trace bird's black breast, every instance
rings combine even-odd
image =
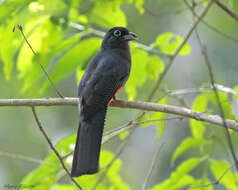
[[[84,74],[80,82],[78,92],[79,98],[81,98],[81,109],[88,109],[89,113],[94,113],[96,107],[105,106],[108,102],[113,96],[119,87],[123,86],[127,80],[129,76],[131,64],[130,58],[125,53],[123,56],[123,51],[119,50],[118,51],[114,50],[108,51],[101,51],[94,57],[92,59],[88,65]]]

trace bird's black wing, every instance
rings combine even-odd
[[[125,83],[128,78],[130,70],[130,65],[129,61],[121,58],[121,57],[114,54],[110,54],[106,53],[105,55],[101,52],[101,56],[95,59],[96,62],[91,61],[87,71],[86,69],[84,78],[81,81],[79,88],[79,95],[81,99],[81,109],[84,113],[83,116],[89,117],[93,114],[95,114],[100,107],[106,105],[120,87],[125,84]]]

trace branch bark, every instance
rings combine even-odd
[[[194,111],[190,109],[187,108],[170,105],[159,104],[146,102],[136,101],[128,101],[116,100],[112,102],[110,106],[115,107],[125,108],[136,109],[147,111],[163,112],[176,115],[194,119],[200,121],[208,122],[208,123],[217,125],[223,127],[225,126],[221,117],[217,115],[210,115],[200,112]],[[80,99],[76,98],[71,98],[67,97],[69,98],[57,98],[35,99],[0,99],[0,107],[7,106],[24,106],[28,107],[37,106],[61,106],[65,105],[70,106],[77,106]],[[233,130],[238,131],[238,123],[235,121],[226,119],[225,121],[227,125],[227,127]]]

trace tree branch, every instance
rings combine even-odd
[[[205,21],[206,20],[201,19],[201,22],[211,30],[212,30],[216,33],[219,34],[224,37],[236,43],[238,43],[238,39],[226,33],[221,30],[220,30],[214,26]],[[195,11],[194,8],[196,7],[193,7],[189,4],[187,0],[184,0],[185,3],[188,8],[192,11],[193,14],[196,18],[200,18],[199,17]]]
[[[238,21],[238,15],[237,15],[222,3],[218,0],[215,0],[216,4],[228,14],[234,19],[237,21]]]
[[[147,111],[163,112],[176,115],[194,119],[199,121],[203,121],[220,126],[224,127],[224,125],[223,121],[221,117],[217,115],[210,115],[200,112],[194,111],[190,109],[187,108],[170,105],[159,104],[146,102],[136,101],[130,101],[114,100],[111,104],[110,106],[115,107],[125,108],[136,109]],[[0,102],[0,107],[7,106],[24,106],[28,107],[37,106],[60,106],[64,105],[71,106],[77,106],[78,104],[78,98],[70,98],[69,97],[62,99],[63,98],[58,98],[36,99],[1,99]],[[225,121],[228,128],[238,131],[238,123],[235,122],[237,121],[225,119]]]
[[[142,190],[147,190],[147,185],[149,181],[149,180],[151,177],[152,173],[155,168],[156,160],[159,155],[162,148],[164,144],[163,144],[159,146],[158,146],[157,150],[155,152],[152,160],[151,165],[149,169],[144,182],[142,186]]]

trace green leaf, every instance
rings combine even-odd
[[[33,190],[50,189],[51,186],[56,183],[57,175],[58,171],[62,169],[61,165],[58,159],[55,154],[56,153],[51,152],[49,155],[43,162],[39,167],[34,170],[29,174],[22,180],[21,184],[26,185],[26,190]],[[69,152],[72,151],[72,145],[73,143],[74,145],[76,136],[75,135],[71,135],[68,137],[64,138],[56,145],[56,149],[57,149],[60,155],[64,155]],[[66,160],[66,164],[68,163]]]
[[[193,170],[196,166],[206,159],[206,157],[203,157],[199,158],[191,158],[187,160],[186,160],[178,166],[176,170],[171,175],[171,181],[172,183],[176,183],[176,182],[179,178]]]
[[[180,36],[172,33],[167,32],[169,33],[164,33],[159,35],[157,38],[155,43],[154,46],[160,48],[160,49],[163,53],[171,55],[174,54],[179,47],[182,43],[184,39]],[[187,55],[189,54],[191,50],[191,46],[187,43],[185,43],[181,50],[179,52],[180,55]]]
[[[108,189],[108,183],[109,185],[114,187],[114,189],[122,190],[126,190],[130,189],[128,185],[123,181],[118,172],[119,172],[120,169],[122,164],[121,160],[117,159],[113,162],[113,163],[110,168],[107,172],[106,175],[108,179],[98,184],[97,189],[103,189],[101,190]],[[102,150],[100,156],[100,169],[98,174],[92,175],[86,175],[79,177],[79,180],[80,186],[81,184],[84,189],[91,189],[93,185],[97,182],[98,178],[100,175],[104,170],[106,166],[110,163],[114,156],[114,154],[108,151],[104,150]]]
[[[24,42],[24,44],[20,50],[17,61],[17,66],[19,73],[19,77],[22,78],[29,72],[31,71],[34,66],[33,64],[39,64],[33,62],[34,55],[28,46],[27,43]],[[41,29],[39,26],[28,38],[28,40],[29,42],[36,52],[39,50],[42,42],[42,36]]]
[[[65,44],[64,48],[68,46],[66,45],[62,39],[63,35],[63,32],[60,27],[58,27],[52,23],[48,18],[42,23],[40,27],[35,30],[29,38],[29,41],[36,52],[46,70],[49,66],[53,57],[57,51],[62,50],[61,46],[57,47],[61,42]],[[30,89],[32,92],[35,86],[40,86],[37,84],[43,76],[45,79],[45,75],[36,59],[27,44],[25,43],[23,47],[20,52],[18,59],[18,68],[20,72],[20,78],[24,78],[24,82],[22,92],[25,92]],[[54,40],[50,39],[54,38]]]
[[[185,175],[181,177],[176,184],[170,187],[171,190],[175,190],[180,189],[194,183],[195,181],[195,180],[192,176],[188,175]]]
[[[210,163],[210,169],[216,180],[219,180],[219,183],[224,185],[227,189],[232,190],[237,190],[238,188],[238,186],[236,184],[236,178],[235,174],[232,173],[231,166],[227,161],[221,161],[211,160]],[[223,173],[226,172],[225,174]]]
[[[57,16],[61,14],[62,14],[63,10],[64,12],[66,8],[67,10],[67,5],[63,2],[65,1],[57,0],[52,1],[44,0],[39,0],[36,2],[32,2],[29,6],[29,11],[30,9],[31,13],[40,14],[47,14],[53,16]]]
[[[0,34],[1,32],[0,39],[1,43],[0,50],[0,58],[2,61],[4,65],[4,71],[6,79],[9,80],[11,76],[11,72],[15,63],[15,57],[20,45],[20,44],[23,40],[23,38],[20,31],[16,28],[15,27],[15,32],[13,32],[13,28],[17,23],[21,23],[22,26],[25,33],[27,37],[29,33],[47,17],[43,16],[30,16],[29,11],[24,9],[23,9],[16,14],[18,15],[11,18],[12,17],[7,17],[1,25],[0,28]],[[15,4],[12,0],[12,4],[11,2],[5,4],[11,6],[15,7],[17,3],[18,4],[22,6],[20,2],[19,3],[15,2]],[[14,15],[16,10],[19,10],[16,8],[17,9],[11,13]]]
[[[52,190],[75,190],[75,187],[71,185],[69,185],[63,184],[65,185],[60,184],[56,184],[54,185],[49,189]]]
[[[86,67],[92,56],[94,56],[99,49],[101,44],[101,39],[99,38],[89,38],[91,39],[86,39],[82,41],[77,45],[68,51],[56,64],[54,69],[50,74],[51,79],[56,83],[72,74],[77,70],[80,68],[81,70],[85,70]],[[42,92],[51,85],[46,80],[41,90],[41,92]]]
[[[203,0],[203,4],[205,8],[208,4],[208,0]]]
[[[76,71],[76,77],[78,86],[82,77],[83,77],[84,71],[81,67],[78,67]]]
[[[17,34],[12,32],[13,28],[13,27],[17,21],[15,18],[11,20],[5,25],[4,24],[0,26],[0,43],[1,41],[0,50],[0,58],[2,61],[4,65],[3,70],[4,70],[5,78],[8,80],[10,80],[11,72],[13,68],[14,64],[14,57],[17,51],[18,47],[20,43],[20,37],[21,37],[19,33]]]
[[[157,128],[158,130],[156,138],[157,139],[164,134],[165,128],[165,122],[166,121],[162,120],[158,123],[158,127]],[[151,118],[151,120],[164,119],[165,119],[167,114],[162,112],[153,112]],[[167,98],[164,98],[162,99],[158,102],[156,103],[161,104],[166,104],[167,102]]]
[[[218,91],[218,96],[220,101],[222,105],[222,108],[226,118],[228,119],[235,120],[235,116],[234,116],[231,103],[229,101],[228,94],[227,94],[223,92]],[[219,114],[220,112],[217,99],[214,93],[213,93],[211,97],[211,102],[215,105],[217,106]]]
[[[1,0],[0,3],[0,24],[5,23],[6,23],[7,20],[12,17],[12,18],[21,20],[21,24],[25,23],[24,22],[24,19],[20,19],[18,18],[22,16],[20,16],[26,9],[23,8],[26,7],[34,0],[26,0],[28,1],[22,0]],[[18,22],[11,26],[12,27],[16,24],[18,23]],[[25,16],[26,17],[27,17],[26,13]]]
[[[128,131],[124,131],[122,132],[121,132],[119,136],[120,140],[122,140],[126,138],[128,136],[129,132]]]
[[[141,15],[142,14],[144,13],[144,7],[143,9],[144,1],[145,0],[134,0],[135,6],[139,11]]]
[[[236,0],[230,0],[230,1],[232,5],[233,10],[237,13],[238,13],[238,1]]]
[[[122,165],[122,161],[118,159],[117,159],[110,168],[107,173],[107,176],[111,183],[111,187],[112,185],[115,189],[124,190],[129,190],[130,188],[122,179],[118,173]]]
[[[173,166],[175,161],[182,153],[183,153],[188,150],[192,148],[200,146],[204,144],[206,140],[192,137],[188,137],[186,138],[185,138],[177,148],[174,153],[172,157],[172,158],[171,162]]]
[[[141,86],[145,83],[148,78],[150,78],[154,80],[158,79],[158,77],[159,73],[163,71],[163,64],[162,60],[158,57],[154,56],[149,56],[147,52],[136,47],[135,44],[131,44],[132,64],[131,73],[128,81],[126,84],[126,91],[128,95],[128,99],[130,100],[134,100],[137,94],[136,88]],[[153,70],[152,72],[150,71]]]
[[[194,169],[197,165],[206,159],[207,158],[204,157],[200,158],[191,158],[185,161],[177,167],[175,171],[170,175],[170,177],[161,183],[152,188],[151,190],[173,190],[184,187],[188,185],[193,183],[194,181],[193,177],[188,175],[188,173]]]
[[[101,0],[97,1],[96,2],[89,16],[90,21],[100,25],[108,28],[114,26],[126,26],[127,24],[126,18],[125,14],[121,11],[120,6],[120,1],[99,1]]]
[[[158,58],[160,57],[155,56],[151,56],[148,61],[146,65],[146,73],[150,79],[155,80],[159,79],[158,78],[158,74],[162,72],[163,72],[164,68],[164,64],[162,60],[163,59]]]
[[[235,86],[233,89],[237,92],[236,96],[235,94],[234,97],[237,102],[238,100],[238,86]]]
[[[30,190],[52,189],[67,190],[72,186],[66,185],[55,185],[60,178],[61,174],[59,176],[59,172],[63,169],[59,161],[54,152],[51,152],[47,158],[43,162],[39,167],[34,170],[29,174],[22,180],[21,184],[29,186],[25,189]],[[122,160],[116,159],[111,166],[111,167],[107,172],[107,176],[108,180],[105,180],[99,184],[97,189],[107,189],[108,185],[115,187],[115,189],[124,190],[129,189],[129,187],[122,179],[119,174],[120,169],[122,164]],[[101,150],[100,159],[100,169],[98,174],[92,175],[85,175],[79,177],[79,182],[81,186],[85,189],[91,189],[96,182],[99,178],[98,178],[104,170],[114,157],[114,154],[110,152],[105,150]],[[56,148],[61,156],[65,155],[70,152],[74,149],[74,145],[76,138],[76,134],[63,138],[58,144],[57,142]],[[66,167],[72,166],[72,161],[73,155],[69,155],[65,160]],[[109,184],[108,182],[109,179]]]
[[[210,94],[206,93],[201,93],[203,94],[198,95],[194,101],[193,103],[192,110],[201,112],[205,112],[207,107],[207,105],[210,99]],[[192,135],[196,138],[201,139],[203,138],[203,135],[205,131],[205,128],[204,123],[193,119],[190,119],[190,127]]]

